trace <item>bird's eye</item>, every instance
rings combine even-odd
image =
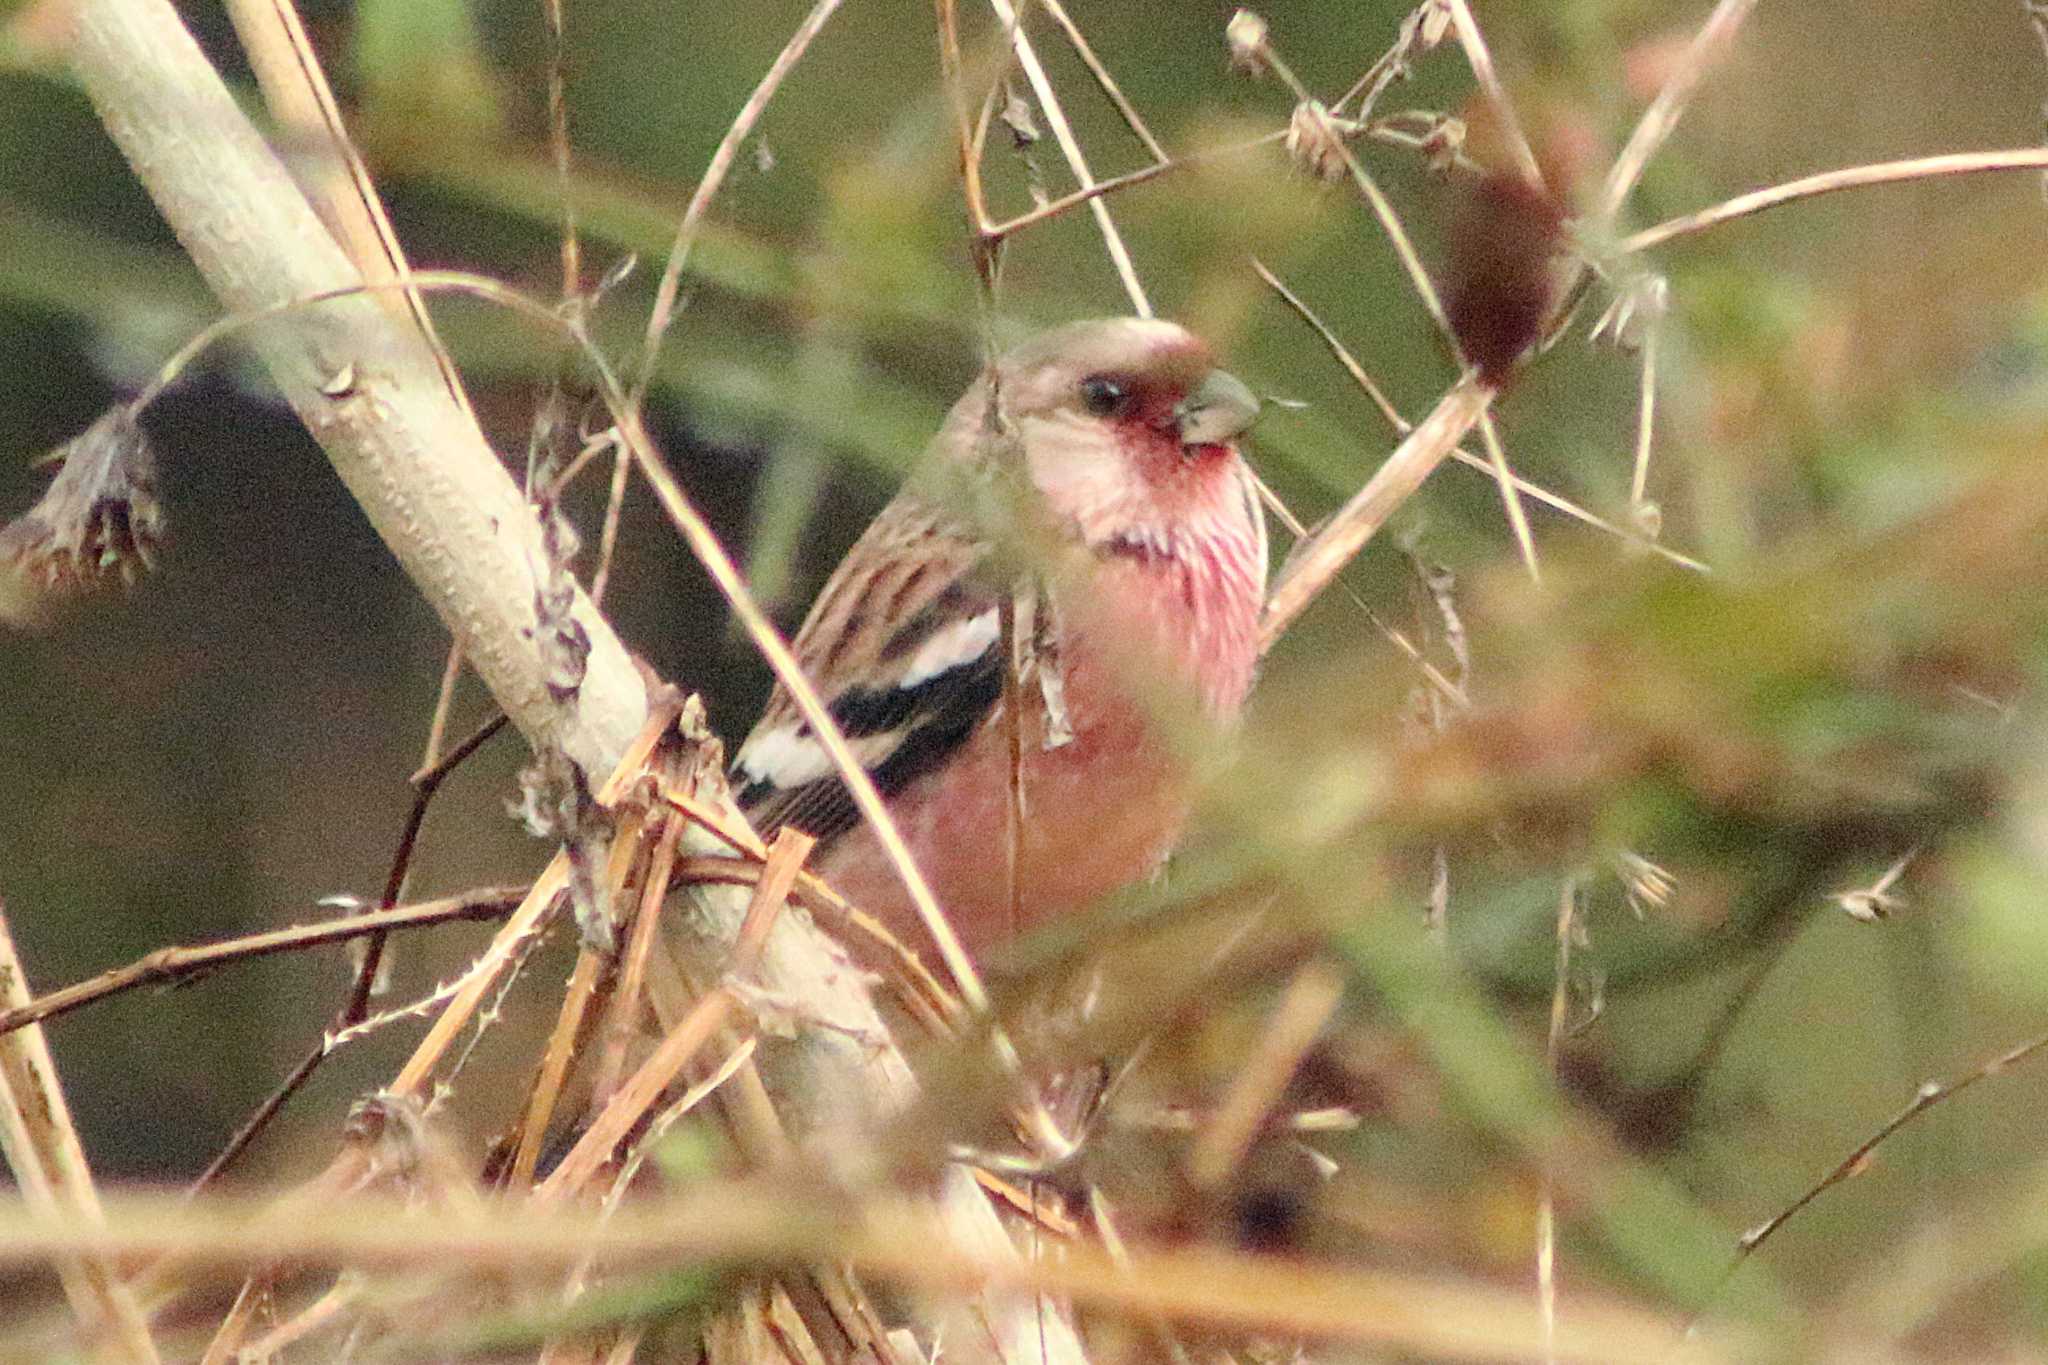
[[[1083,405],[1090,414],[1100,417],[1113,416],[1128,406],[1131,396],[1127,387],[1121,382],[1108,376],[1096,375],[1082,379],[1079,390]]]

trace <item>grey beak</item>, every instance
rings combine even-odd
[[[1233,375],[1219,369],[1211,372],[1204,381],[1175,407],[1174,413],[1183,446],[1223,444],[1235,439],[1250,427],[1260,413],[1260,402],[1250,389]]]

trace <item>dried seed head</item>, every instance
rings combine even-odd
[[[1418,49],[1426,52],[1438,46],[1451,28],[1453,23],[1453,14],[1448,0],[1426,0],[1411,16],[1411,21],[1416,25],[1417,45]]]
[[[63,465],[42,498],[26,513],[0,528],[0,622],[22,629],[41,629],[53,623],[69,606],[116,580],[127,585],[153,566],[164,528],[153,453],[132,409],[121,404],[56,452]]]
[[[1605,341],[1625,351],[1640,350],[1649,332],[1670,309],[1669,283],[1662,274],[1645,273],[1629,280],[1618,288],[1611,303],[1592,328],[1589,338],[1597,342]]]
[[[1255,77],[1265,75],[1269,68],[1267,58],[1268,24],[1261,16],[1247,9],[1238,9],[1226,25],[1225,36],[1232,68],[1243,74]]]
[[[1629,907],[1639,921],[1646,917],[1646,907],[1661,910],[1668,906],[1676,889],[1676,881],[1666,869],[1632,850],[1621,850],[1613,856],[1613,867],[1623,886]]]
[[[1297,105],[1290,119],[1284,144],[1287,153],[1297,168],[1314,179],[1327,182],[1341,178],[1345,172],[1345,158],[1340,134],[1322,102],[1311,100]]]
[[[1646,541],[1655,542],[1660,538],[1663,527],[1663,513],[1660,504],[1650,499],[1644,499],[1630,504],[1629,515],[1631,524]]]
[[[1437,118],[1422,138],[1420,148],[1430,169],[1435,172],[1444,173],[1452,169],[1464,152],[1468,129],[1465,121],[1449,114]]]
[[[1029,149],[1042,139],[1042,133],[1038,126],[1031,103],[1012,87],[1007,92],[999,117],[1011,136],[1014,148],[1021,151]]]

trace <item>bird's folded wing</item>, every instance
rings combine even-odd
[[[881,513],[832,575],[793,643],[796,658],[882,795],[887,798],[945,763],[990,716],[1002,695],[999,590],[983,576],[988,547],[962,533],[949,519],[906,496]],[[859,822],[858,811],[826,750],[780,685],[735,759],[733,776],[739,802],[761,835],[789,824],[827,842]]]

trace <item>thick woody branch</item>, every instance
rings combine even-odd
[[[536,748],[558,746],[598,781],[611,770],[647,713],[643,683],[615,634],[580,592],[554,630],[588,642],[579,669],[565,674],[560,650],[538,648],[540,591],[549,565],[538,525],[501,462],[449,394],[423,341],[369,294],[337,299],[252,330],[249,341],[395,555],[436,610],[501,705]],[[326,230],[273,151],[244,117],[168,3],[80,0],[72,63],[105,124],[212,289],[231,312],[244,313],[362,284],[360,274]]]

